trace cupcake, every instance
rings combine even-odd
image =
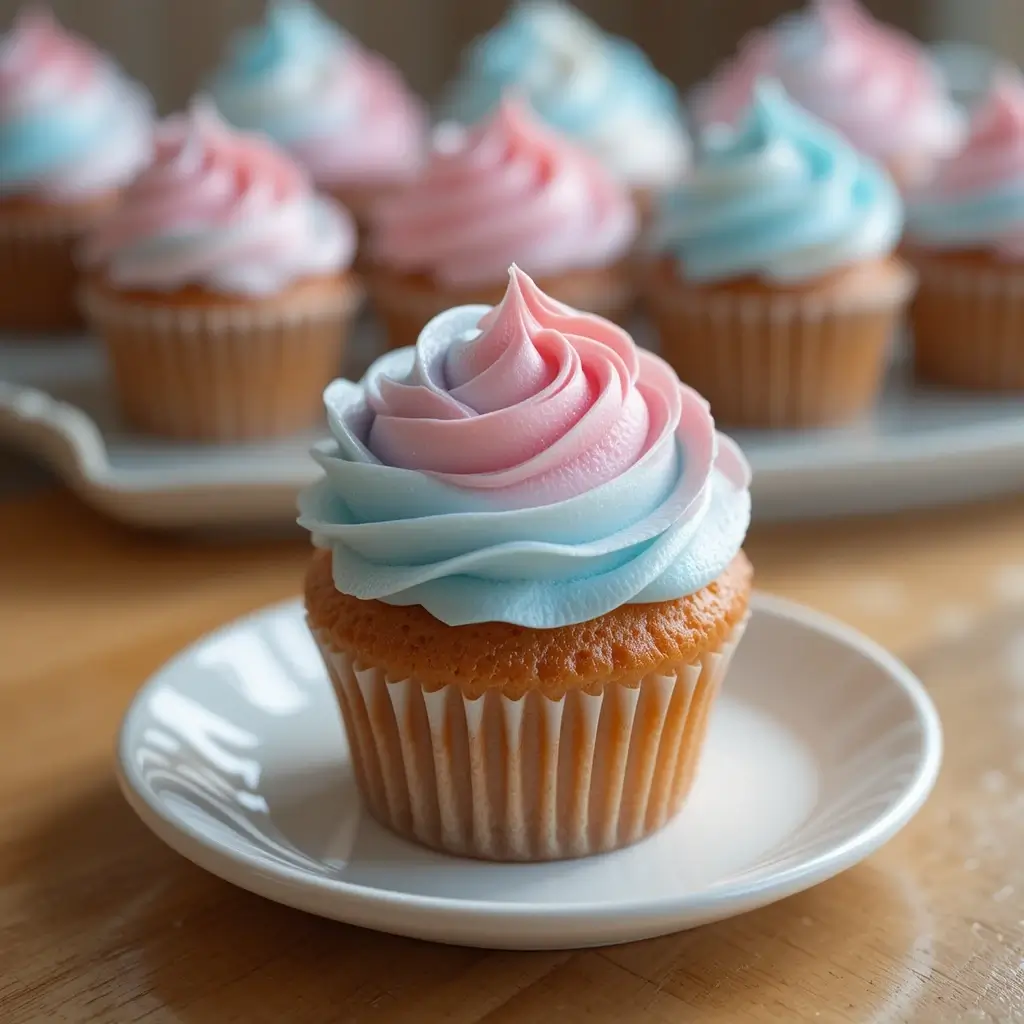
[[[645,211],[655,191],[675,183],[684,174],[689,158],[689,143],[675,90],[631,41],[607,35],[570,5],[552,0],[524,0],[513,5],[504,21],[470,46],[441,106],[444,116],[470,125],[492,113],[510,88],[518,90],[547,124],[582,144],[634,190],[638,206]]]
[[[738,131],[718,124],[704,134],[696,167],[685,184],[665,198],[651,243],[659,257],[651,262],[647,296],[661,335],[663,354],[684,380],[709,398],[714,416],[721,422],[752,427],[803,427],[837,424],[857,416],[873,404],[883,378],[892,330],[912,290],[913,273],[893,257],[904,219],[898,191],[883,169],[791,102],[776,82],[761,82]]]
[[[356,244],[351,218],[333,201],[316,195],[303,169],[266,140],[230,131],[211,109],[197,104],[189,114],[172,118],[158,129],[155,159],[125,192],[116,210],[89,235],[81,257],[88,270],[83,299],[88,318],[107,346],[119,405],[128,424],[141,431],[188,440],[223,442],[264,439],[311,428],[321,423],[320,395],[339,368],[345,331],[359,292],[347,270]]]
[[[113,206],[122,187],[148,159],[151,149],[151,110],[148,96],[88,44],[63,30],[45,9],[37,5],[19,16],[8,33],[0,37],[0,331],[61,332],[82,325],[76,301],[77,277],[72,253],[82,234]]]
[[[335,448],[314,452],[326,476],[300,496],[300,521],[319,547],[306,578],[306,611],[339,701],[357,781],[371,814],[402,836],[450,853],[499,860],[545,860],[597,853],[630,844],[661,828],[680,808],[694,779],[711,707],[746,619],[753,571],[741,550],[750,514],[749,469],[737,446],[716,431],[706,403],[655,356],[636,347],[626,333],[603,318],[571,309],[544,294],[523,272],[514,267],[499,306],[465,306],[445,311],[424,328],[416,347],[390,352],[373,364],[361,384],[338,380],[325,393]]]
[[[1024,390],[1024,79],[1016,69],[1005,69],[995,77],[990,93],[972,119],[970,135],[962,151],[941,164],[932,183],[909,199],[907,254],[919,273],[920,287],[911,308],[916,369],[919,378],[941,384],[985,390]]]
[[[318,187],[341,201],[363,226],[371,202],[409,180],[419,168],[426,146],[426,113],[420,102],[409,92],[396,69],[382,58],[368,52],[313,5],[302,0],[270,0],[263,24],[241,32],[230,47],[225,62],[209,83],[209,92],[224,117],[239,128],[266,133],[308,169]]]
[[[617,320],[625,316],[633,302],[632,271],[627,261],[637,230],[636,212],[627,189],[586,152],[541,125],[518,101],[506,99],[489,120],[467,131],[451,124],[440,129],[425,172],[406,189],[374,207],[367,247],[367,279],[371,297],[387,328],[391,347],[411,346],[428,320],[451,306],[473,303],[497,304],[504,292],[507,268],[513,261],[538,278],[543,289],[566,303]]]
[[[843,134],[857,149],[883,163],[901,188],[913,188],[928,178],[936,161],[954,150],[963,137],[963,117],[926,49],[913,38],[872,18],[856,0],[814,0],[806,11],[790,15],[744,39],[737,53],[703,89],[696,104],[698,120],[705,125],[721,122],[734,124],[748,107],[758,78],[777,78],[795,102]]]

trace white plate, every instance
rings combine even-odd
[[[170,443],[130,434],[118,423],[110,398],[103,355],[86,341],[68,343],[0,344],[0,436],[41,457],[87,501],[124,522],[151,527],[285,526],[294,523],[296,492],[319,472],[308,455],[311,437],[276,444],[214,447]],[[839,430],[781,433],[741,432],[736,435],[754,466],[753,505],[756,518],[770,520],[891,510],[993,496],[1024,490],[1024,400],[914,390],[900,367],[894,368],[882,405],[873,417]],[[364,322],[354,341],[347,368],[350,374],[364,368],[374,348],[373,327]]]
[[[130,804],[159,837],[194,862],[238,886],[307,911],[371,928],[438,941],[504,948],[569,948],[629,941],[687,928],[750,910],[818,883],[864,859],[905,825],[927,797],[939,768],[942,742],[938,717],[920,683],[902,664],[860,634],[796,605],[761,595],[716,708],[698,782],[681,816],[656,836],[625,850],[581,860],[529,865],[503,865],[449,857],[400,840],[370,819],[358,797],[333,696],[297,602],[276,606],[223,628],[179,654],[143,687],[127,713],[119,741],[120,783]]]

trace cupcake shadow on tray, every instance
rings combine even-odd
[[[1,414],[18,416],[17,387],[57,381],[64,356],[47,338],[84,312],[105,354],[123,437],[138,438],[138,462],[150,441],[178,444],[183,468],[202,446],[289,444],[324,426],[320,395],[355,345],[362,366],[377,352],[413,344],[432,316],[454,305],[499,302],[507,266],[516,263],[559,301],[631,327],[708,399],[717,422],[745,430],[752,457],[797,470],[815,444],[863,465],[892,436],[909,462],[917,436],[935,447],[945,409],[951,426],[977,431],[979,453],[1013,430],[1012,396],[999,403],[978,392],[1024,390],[1019,271],[1024,215],[1024,91],[1016,69],[1003,69],[969,119],[952,101],[922,46],[873,20],[851,0],[824,0],[753,35],[697,93],[693,151],[675,91],[633,44],[606,34],[567,5],[555,2],[515,3],[499,26],[471,44],[438,107],[436,126],[394,69],[304,0],[271,0],[260,23],[238,32],[188,110],[156,125],[146,95],[97,52],[36,8],[16,21],[0,48],[0,171],[0,329],[34,354],[31,382],[7,358]],[[917,387],[894,386],[881,414],[873,416],[903,323],[913,324]]]

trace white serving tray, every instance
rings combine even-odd
[[[296,492],[319,472],[308,455],[313,436],[267,445],[208,447],[165,442],[132,434],[119,424],[109,393],[104,357],[86,338],[28,344],[0,341],[0,443],[5,441],[42,459],[87,502],[122,522],[146,527],[276,527],[293,523]],[[1024,490],[1024,398],[962,395],[914,388],[901,364],[892,370],[882,404],[873,416],[846,428],[812,432],[778,433],[742,432],[735,434],[754,466],[753,496],[756,519],[772,520],[885,511],[990,497]],[[354,338],[347,373],[360,373],[375,347],[372,325],[364,324]]]

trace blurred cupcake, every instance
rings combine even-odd
[[[514,261],[539,278],[543,289],[568,304],[617,320],[625,316],[633,301],[632,273],[626,261],[637,231],[636,213],[627,189],[587,153],[539,124],[518,101],[505,100],[490,119],[467,131],[453,125],[442,126],[424,173],[404,191],[379,203],[374,209],[368,243],[367,281],[374,304],[386,325],[392,348],[414,344],[421,329],[434,315],[454,305],[498,302],[504,292],[507,267]]]
[[[359,292],[347,271],[355,246],[354,227],[342,207],[315,194],[303,170],[267,140],[230,131],[211,109],[196,105],[190,113],[169,120],[159,128],[154,162],[126,191],[116,211],[90,234],[82,256],[91,272],[83,295],[88,318],[106,343],[122,415],[136,429],[175,438],[220,442],[263,439],[303,430],[321,423],[320,395],[339,368],[345,331]]]
[[[749,470],[736,445],[717,433],[706,403],[611,322],[555,303],[515,267],[499,307],[471,306],[448,310],[424,329],[416,347],[386,354],[359,384],[339,380],[324,394],[336,448],[316,453],[326,476],[300,497],[301,521],[320,547],[305,580],[307,616],[338,696],[358,783],[375,818],[409,839],[452,853],[501,860],[544,860],[598,853],[633,843],[663,826],[679,809],[693,781],[714,697],[745,622],[753,572],[741,550],[750,515]]]
[[[912,307],[916,370],[921,379],[948,385],[989,390],[1024,390],[1024,80],[1015,68],[998,73],[986,102],[975,113],[967,143],[958,154],[944,162],[929,187],[911,197],[908,209],[908,256],[919,271],[920,287]]]
[[[651,269],[648,297],[661,334],[663,354],[686,382],[704,393],[719,421],[753,427],[801,427],[840,423],[868,409],[878,393],[886,366],[891,331],[913,287],[913,274],[892,256],[901,233],[903,213],[898,192],[884,170],[789,101],[777,83],[761,83],[738,131],[719,125],[705,134],[696,167],[686,183],[666,199],[655,227],[654,246],[663,256]]]
[[[224,64],[210,81],[209,92],[225,119],[244,130],[263,132],[287,150],[309,170],[317,186],[342,202],[363,225],[371,202],[409,180],[419,168],[426,146],[426,113],[420,102],[409,92],[396,69],[382,58],[369,53],[314,5],[303,0],[270,0],[263,24],[241,32],[231,46]]]
[[[643,212],[649,205],[652,192],[675,183],[684,174],[689,158],[689,143],[674,87],[654,69],[644,54],[630,41],[607,35],[570,5],[552,0],[526,0],[513,5],[504,21],[469,47],[455,80],[448,87],[442,110],[444,116],[470,125],[492,113],[510,88],[518,90],[546,123],[584,145],[612,171],[635,190],[635,199]]]
[[[796,103],[839,131],[857,148],[885,165],[901,188],[914,188],[931,174],[935,161],[953,152],[963,137],[964,121],[928,51],[909,35],[878,22],[855,0],[813,0],[806,11],[785,17],[766,29],[755,32],[742,42],[737,53],[703,89],[696,104],[698,120],[704,125],[719,122],[734,124],[748,106],[758,78],[777,78]]]
[[[44,8],[34,4],[0,40],[0,330],[43,332],[68,330],[82,325],[76,302],[77,275],[71,253],[83,232],[112,208],[120,189],[150,157],[152,122],[149,97],[87,43],[64,31]]]

